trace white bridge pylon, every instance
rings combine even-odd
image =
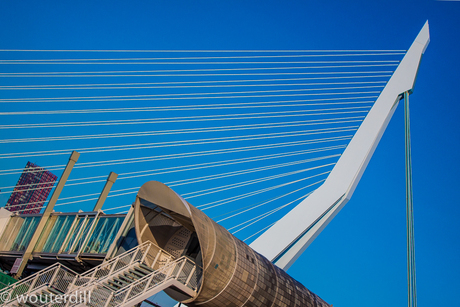
[[[314,240],[350,199],[370,159],[382,136],[400,100],[405,92],[412,92],[421,58],[429,43],[429,27],[427,21],[371,109],[328,177],[324,183],[316,190],[254,241],[249,246],[269,259],[280,268],[287,270]]]

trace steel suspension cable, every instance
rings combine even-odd
[[[331,171],[329,171],[318,174],[316,174],[312,176],[300,179],[270,187],[251,192],[236,196],[234,196],[221,200],[216,201],[202,205],[196,206],[202,210],[202,211],[217,207],[235,201],[239,200],[256,195],[269,191],[283,187],[289,185],[296,183],[316,177],[328,174]]]
[[[243,240],[241,241],[245,242],[251,238],[262,232],[266,230],[275,224],[277,222],[274,222],[270,224],[263,228],[262,228],[248,237],[247,237]],[[306,196],[308,196],[307,194]]]
[[[192,61],[188,62],[149,62],[143,61],[137,62],[133,61],[119,62],[105,62],[77,61],[71,62],[64,59],[59,62],[41,62],[37,60],[27,60],[23,62],[11,62],[12,60],[0,60],[0,65],[232,65],[239,64],[237,65],[267,64],[352,64],[377,63],[388,64],[386,63],[396,64],[400,62],[399,60],[363,60],[323,61],[247,61],[238,62],[234,61],[224,62],[215,62],[211,61],[199,62]]]
[[[275,154],[266,155],[226,160],[222,160],[217,162],[212,162],[193,164],[188,164],[185,166],[178,166],[159,169],[152,173],[152,170],[135,171],[137,172],[120,173],[117,180],[136,178],[147,176],[151,176],[186,171],[217,167],[253,162],[280,158],[291,157],[293,156],[333,150],[342,149],[346,147],[346,145],[339,145],[337,146],[332,146],[320,148]],[[101,182],[105,182],[106,179],[87,182],[66,183],[66,186],[78,185],[83,184]],[[94,177],[90,177],[68,180],[68,182],[102,178],[106,178],[106,176],[96,176]]]
[[[193,192],[189,193],[181,194],[188,197],[186,198],[189,199],[197,197],[201,197],[209,194],[216,193],[235,188],[239,188],[241,187],[266,181],[300,173],[334,165],[335,163],[326,164],[306,169],[289,172],[284,173],[265,177],[263,178],[249,180],[242,182],[230,184],[226,185]],[[306,162],[300,162],[291,165],[301,164]],[[219,179],[221,178],[216,178]]]
[[[105,138],[136,137],[159,135],[199,133],[213,132],[234,131],[253,129],[267,129],[269,128],[307,126],[311,125],[330,124],[336,124],[361,122],[364,116],[352,116],[350,117],[328,118],[324,119],[308,120],[299,121],[277,122],[264,123],[260,124],[239,125],[198,128],[183,129],[163,130],[139,132],[117,133],[89,135],[73,136],[51,137],[34,138],[12,139],[0,140],[0,143],[42,142],[51,141],[83,140]],[[34,154],[38,152],[30,152]],[[14,154],[21,154],[19,153],[11,153]]]
[[[332,74],[336,75],[345,74],[385,73],[393,73],[393,71],[369,71],[355,72],[351,71],[321,72],[297,72],[250,73],[195,73],[179,74],[176,72],[201,72],[224,71],[258,71],[262,70],[266,71],[281,70],[313,69],[338,68],[358,68],[398,66],[395,64],[385,64],[381,65],[355,65],[333,66],[289,67],[264,67],[240,68],[198,69],[176,70],[159,70],[137,71],[96,71],[88,72],[84,71],[78,72],[33,72],[11,73],[4,73],[0,72],[0,77],[17,78],[67,78],[110,77],[208,77],[251,76],[277,76],[300,75],[328,75]],[[164,74],[169,72],[175,74]],[[145,74],[147,73],[157,73],[155,74]]]
[[[259,217],[259,218],[252,222],[233,232],[232,234],[235,234],[244,229],[260,221],[282,209],[306,197],[313,192],[310,192],[292,201],[269,212]]]
[[[316,57],[334,57],[357,56],[376,56],[399,55],[404,55],[405,53],[397,52],[381,52],[379,53],[356,53],[352,54],[346,53],[338,53],[316,54],[302,54],[274,55],[267,55],[223,56],[208,56],[182,57],[140,58],[94,58],[90,59],[86,58],[68,59],[56,58],[58,59],[32,59],[10,60],[0,60],[3,62],[26,62],[30,61],[39,62],[54,62],[81,61],[121,61],[119,60],[127,61],[150,60],[191,60],[214,59],[243,59],[266,58],[293,58]]]
[[[219,192],[230,189],[237,188],[248,185],[262,182],[287,176],[317,169],[334,165],[336,163],[331,163],[323,165],[313,167],[306,169],[300,170],[284,173],[246,181],[235,184],[231,184],[204,190],[183,194],[189,198],[201,197],[206,195]],[[253,169],[241,171],[231,172],[226,174],[220,175],[202,176],[204,177],[197,178],[197,180],[189,179],[172,182],[167,183],[172,186],[177,186],[187,184],[200,182],[210,180],[225,178],[232,176],[248,174],[250,173],[274,169],[282,167],[291,166],[308,162],[311,162],[311,158],[307,160],[293,162],[282,165],[273,166]],[[336,154],[335,156],[326,157],[322,158],[324,159],[341,156]],[[191,194],[196,194],[192,196],[187,196]]]
[[[150,157],[144,157],[124,159],[118,159],[95,162],[80,163],[73,168],[85,168],[90,167],[114,165],[155,161],[169,159],[186,158],[190,157],[205,156],[217,154],[225,154],[239,152],[258,150],[304,145],[309,144],[316,144],[334,141],[342,141],[352,139],[351,134],[346,136],[325,138],[319,139],[301,141],[287,142],[271,144],[260,145],[240,147],[228,149],[223,149],[203,151],[188,153],[183,153],[175,154]],[[12,170],[0,170],[0,175],[5,175],[18,174],[22,173],[22,169],[14,169]],[[65,165],[56,165],[52,166],[46,166],[45,168],[49,170],[63,170]]]
[[[294,203],[299,200],[304,198],[313,192],[310,192],[298,198],[293,201],[289,202],[286,204],[278,207],[262,214],[257,216],[249,221],[239,224],[231,228],[236,228],[241,227],[241,228],[237,230],[232,232],[232,234],[235,234],[252,225],[269,216],[286,207]],[[248,225],[243,225],[246,224]]]
[[[57,86],[53,87],[45,87],[37,86],[39,87],[21,86],[0,86],[0,90],[64,90],[87,89],[111,89],[109,90],[118,89],[169,89],[188,88],[193,89],[200,88],[220,88],[243,87],[281,87],[300,86],[323,85],[345,85],[368,84],[386,84],[386,81],[357,81],[353,82],[349,81],[350,82],[327,82],[305,83],[281,83],[267,84],[263,83],[253,84],[239,84],[199,85],[173,85],[151,86],[81,86],[68,87],[66,86],[61,87]]]
[[[194,84],[215,84],[242,83],[262,82],[281,81],[295,81],[318,80],[356,79],[390,77],[391,75],[387,75],[369,75],[361,76],[357,75],[347,76],[333,76],[325,77],[303,78],[291,78],[263,79],[249,80],[245,79],[239,80],[214,80],[192,81],[159,82],[137,83],[126,83],[92,84],[65,84],[43,85],[24,85],[4,86],[0,86],[0,89],[77,89],[83,87],[93,88],[108,87],[111,89],[117,88],[125,88],[119,86],[137,86],[128,88],[153,88],[147,86],[158,85],[156,86],[170,85],[177,84],[175,85]],[[234,86],[242,86],[239,84],[235,84]],[[252,86],[258,86],[258,83],[257,83]],[[290,84],[281,84],[285,86]],[[298,86],[303,84],[294,84]],[[324,84],[330,84],[329,82]]]
[[[56,52],[60,53],[67,52],[103,53],[279,53],[284,52],[291,53],[296,52],[298,53],[303,52],[307,53],[316,52],[325,52],[323,53],[335,52],[339,53],[344,52],[407,52],[407,50],[382,50],[378,49],[374,50],[370,49],[362,50],[350,49],[346,50],[336,50],[332,49],[318,50],[309,50],[305,49],[297,50],[291,49],[283,50],[281,49],[269,50],[204,50],[206,49],[200,50],[154,50],[143,50],[145,49],[135,50],[123,49],[119,50],[109,49],[105,50],[101,49],[86,50],[68,49],[67,50],[61,49],[0,49],[0,52]]]
[[[336,87],[298,89],[285,89],[256,91],[242,91],[220,92],[194,93],[155,94],[145,95],[129,95],[107,96],[67,97],[51,98],[30,98],[8,99],[0,99],[1,103],[24,102],[83,102],[106,101],[117,101],[142,100],[147,98],[148,100],[195,99],[209,99],[230,98],[263,97],[273,97],[273,95],[267,95],[259,96],[255,95],[247,96],[230,96],[236,94],[248,94],[271,93],[305,92],[312,91],[350,90],[359,89],[369,89],[382,88],[384,85],[375,85],[371,86]],[[325,95],[325,93],[303,93],[298,95]],[[344,94],[343,92],[337,93],[331,93],[327,92],[327,95],[333,95]],[[356,92],[344,92],[351,94],[356,94]],[[291,96],[288,94],[284,94],[283,96]],[[363,92],[366,93],[373,93],[371,92]]]
[[[267,139],[279,137],[294,137],[310,135],[328,134],[348,132],[357,130],[358,126],[346,126],[348,127],[329,128],[310,130],[304,130],[263,134],[248,135],[227,137],[211,138],[200,139],[179,141],[147,143],[141,144],[108,146],[102,147],[89,148],[73,149],[81,153],[94,153],[119,151],[134,150],[169,147],[176,146],[187,146],[208,144],[210,143],[237,142],[253,140]],[[0,159],[37,156],[43,156],[67,154],[73,150],[66,149],[62,150],[49,151],[45,153],[10,155],[6,154],[0,155]]]
[[[219,174],[204,176],[170,182],[166,183],[171,187],[200,182],[224,178],[232,176],[243,175],[255,172],[264,171],[289,166],[333,158],[341,155],[331,155],[322,157],[303,160],[262,167],[254,168],[246,170],[236,171]],[[191,194],[200,194],[188,197],[189,198],[197,197],[230,189],[237,188],[248,185],[280,178],[288,176],[333,165],[336,163],[330,163],[310,168],[271,176],[270,176],[259,179],[242,182],[238,184],[227,185],[214,188],[212,192],[208,189],[197,191]],[[134,193],[139,187],[125,189],[112,191],[111,197]],[[98,199],[98,197],[55,204],[60,206],[84,202]],[[89,194],[80,196],[78,197],[84,197],[98,195],[98,193]],[[122,191],[133,191],[131,192],[114,195],[113,193],[120,192]],[[44,207],[44,205],[35,208]],[[30,190],[36,190],[35,188]],[[183,195],[188,195],[191,193]]]
[[[184,111],[207,110],[212,110],[216,108],[223,109],[256,108],[263,108],[284,107],[289,106],[293,107],[304,106],[317,106],[330,105],[353,104],[372,103],[375,101],[362,101],[358,99],[369,99],[376,98],[379,96],[363,96],[359,97],[339,97],[315,99],[303,99],[276,101],[254,102],[249,102],[218,104],[186,105],[188,106],[179,105],[173,106],[158,106],[150,107],[128,108],[93,109],[67,110],[28,111],[14,112],[0,112],[0,115],[4,116],[17,115],[32,115],[75,114],[88,114],[111,113],[146,112],[169,111]],[[310,103],[297,103],[300,102],[312,102],[315,101],[320,101],[322,102]],[[323,102],[325,101],[336,101],[334,102]]]
[[[21,99],[17,100],[13,99],[0,99],[0,103],[15,103],[28,102],[41,103],[48,102],[46,103],[55,102],[96,102],[139,101],[179,100],[198,99],[202,100],[205,99],[224,99],[247,98],[284,97],[311,96],[323,96],[327,94],[329,96],[344,95],[379,94],[381,91],[367,91],[361,92],[356,92],[312,93],[298,93],[292,94],[286,93],[282,95],[274,95],[276,94],[237,96],[212,96],[190,97],[147,97],[153,95],[131,95],[131,97],[138,97],[136,98],[104,98],[94,99],[98,97],[95,97],[91,99],[59,100],[49,98],[45,98],[48,100],[39,100],[35,97],[33,101],[30,99]],[[274,92],[283,92],[283,90],[271,91]],[[303,91],[301,90],[284,90],[287,91]],[[349,88],[341,88],[344,89],[351,89]],[[363,88],[369,88],[368,86]]]
[[[118,180],[137,178],[144,176],[151,176],[186,171],[195,170],[219,166],[223,166],[260,161],[271,159],[281,158],[305,154],[315,153],[332,150],[343,149],[347,145],[341,145],[337,146],[332,146],[284,153],[267,155],[258,156],[245,158],[233,159],[215,162],[200,163],[196,164],[177,167],[171,167],[159,169],[152,173],[151,170],[133,172],[123,173],[119,174]],[[65,186],[70,186],[95,183],[106,181],[106,176],[98,176],[94,177],[73,179],[68,180]],[[99,195],[99,193],[94,193],[80,196],[61,198],[59,200],[90,196]],[[43,188],[35,188],[23,191],[46,189],[49,187]],[[3,189],[13,188],[16,186],[12,186],[8,187],[2,187],[0,190]],[[129,188],[129,190],[137,189],[138,187]],[[36,204],[35,203],[27,203],[23,205]],[[100,180],[94,180],[92,179],[105,178]],[[119,192],[123,190],[115,190],[114,192]],[[1,193],[9,193],[8,191],[0,192]],[[77,181],[88,180],[84,182],[79,182]]]
[[[29,124],[11,125],[0,125],[0,129],[49,128],[76,127],[102,126],[107,125],[112,125],[141,124],[146,122],[151,123],[170,123],[185,122],[230,120],[245,119],[272,118],[282,117],[305,116],[313,116],[339,114],[350,114],[367,112],[370,108],[370,106],[358,106],[354,107],[335,108],[311,110],[307,111],[301,110],[269,112],[249,113],[228,114],[208,115],[191,116],[183,117],[171,117],[159,119],[142,119],[120,120],[98,121],[78,122],[56,123]],[[327,111],[344,111],[342,112],[325,112]]]
[[[219,223],[232,218],[240,215],[255,209],[277,200],[305,189],[324,181],[325,180],[321,180],[316,183],[311,184],[287,193],[278,196],[270,199],[268,200],[255,205],[249,206],[246,208],[242,208],[245,210],[240,210],[236,213],[224,218],[218,220],[215,222]],[[239,227],[252,221],[258,218],[259,217],[255,217],[235,226],[227,228],[229,231]]]

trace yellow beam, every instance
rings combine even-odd
[[[19,280],[29,260],[32,259],[32,253],[39,238],[47,222],[50,215],[53,211],[54,207],[71,172],[80,155],[77,151],[73,151],[56,187],[51,197],[36,229],[23,255],[22,261],[14,277]]]
[[[118,176],[118,174],[111,172],[108,177],[105,185],[93,210],[94,211],[96,211],[101,210],[104,203],[112,187]]]

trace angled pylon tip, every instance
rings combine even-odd
[[[420,32],[415,40],[416,42],[421,44],[424,45],[424,49],[423,49],[422,53],[424,53],[430,41],[429,25],[428,20],[427,20],[424,25]]]

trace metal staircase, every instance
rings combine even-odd
[[[85,303],[81,303],[62,305],[57,306],[86,306],[99,307],[132,306],[141,302],[153,295],[169,287],[174,287],[193,298],[198,288],[198,274],[195,263],[186,257],[182,257],[171,262],[155,271],[147,265],[141,263],[138,265],[128,268],[114,275],[109,276],[103,280],[94,283],[80,290],[91,294],[91,299]]]
[[[131,306],[138,303],[160,291],[172,286],[190,296],[195,295],[198,288],[201,275],[201,269],[197,268],[194,262],[186,257],[182,257],[176,260],[169,254],[151,242],[146,242],[134,248],[105,262],[82,274],[77,273],[60,264],[55,264],[8,287],[0,293],[0,301],[3,306],[51,306],[55,307],[86,306]]]
[[[57,294],[65,293],[69,289],[69,285],[77,278],[78,274],[70,269],[58,263],[53,265],[7,287],[0,294],[0,301],[3,306],[40,306],[40,297],[43,301],[47,298]],[[27,298],[30,296],[37,296],[38,300],[38,303],[20,304],[19,300],[23,298]]]

